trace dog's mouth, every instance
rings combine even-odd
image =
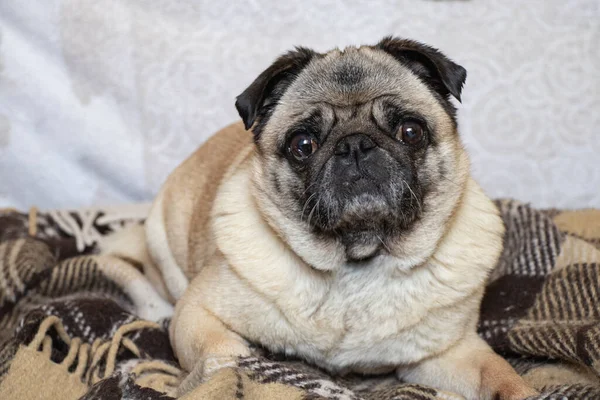
[[[373,260],[382,253],[382,250],[383,249],[379,248],[375,250],[372,253],[365,256],[359,256],[355,258],[352,258],[354,253],[346,251],[346,257],[349,264],[353,266],[361,266]]]
[[[414,218],[401,209],[403,201],[408,201],[405,194],[401,193],[396,197],[391,184],[389,188],[376,187],[372,190],[363,190],[359,189],[352,192],[342,191],[332,187],[321,187],[319,191],[309,195],[310,201],[304,204],[303,218],[314,234],[335,240],[343,246],[347,261],[359,267],[381,255],[390,254],[390,239],[395,238],[411,227]],[[372,189],[371,184],[365,180],[363,188]]]
[[[352,263],[358,264],[370,261],[379,255],[385,252],[386,247],[384,241],[385,239],[381,237],[381,233],[373,230],[363,230],[361,231],[349,231],[341,233],[341,242],[344,246],[347,260]]]
[[[371,190],[372,184],[366,180],[360,183],[360,188],[354,188],[350,191],[342,190],[324,190],[320,193],[311,196],[303,208],[303,219],[308,222],[312,229],[324,233],[355,232],[379,230],[395,223],[397,213],[394,209],[398,207],[391,198],[378,188]]]

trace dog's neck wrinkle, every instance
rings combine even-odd
[[[463,207],[465,207],[464,201],[466,196],[467,188],[466,190],[467,181],[464,182],[456,207],[454,207],[442,224],[445,228],[439,238],[437,238],[435,245],[429,254],[424,256],[424,260],[410,268],[409,271],[419,268],[424,268],[434,260],[438,251],[440,250],[440,246],[445,237],[449,236],[459,221],[457,216]]]
[[[260,177],[260,173],[256,173],[253,177],[249,188],[252,199],[261,218],[276,235],[281,244],[286,247],[289,251],[306,263],[306,267],[314,271],[325,272],[339,268],[345,261],[345,256],[339,252],[339,247],[336,242],[331,240],[323,241],[313,235],[307,225],[305,225],[291,218],[288,213],[283,212],[264,190],[261,190],[257,176]]]
[[[303,297],[306,292],[325,290],[320,283],[316,288],[315,283],[324,282],[323,277],[328,274],[309,267],[296,251],[292,250],[277,232],[267,221],[259,209],[253,205],[254,199],[247,170],[240,169],[223,184],[215,202],[213,229],[215,243],[228,261],[228,265],[244,278],[262,288],[261,293],[271,301],[278,301],[285,298]]]
[[[262,218],[266,223],[266,225],[276,238],[281,246],[287,249],[287,251],[296,255],[304,261],[301,266],[309,269],[319,274],[329,274],[330,271],[326,271],[316,268],[300,254],[293,249],[286,239],[285,234],[272,219],[268,215],[260,204],[255,195],[252,196],[252,201]],[[269,194],[262,190],[254,184],[254,190],[259,192],[273,205],[275,205]]]

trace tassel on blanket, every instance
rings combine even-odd
[[[116,371],[118,354],[126,350],[138,358],[144,357],[139,348],[128,336],[145,329],[160,329],[157,323],[139,320],[120,326],[110,340],[97,339],[91,344],[83,342],[81,338],[68,335],[60,319],[55,316],[49,316],[41,322],[36,334],[29,344],[20,347],[11,365],[11,369],[0,387],[0,398],[13,400],[46,399],[77,399],[86,393],[89,387],[117,373],[131,375],[135,384],[168,395],[174,392],[180,380],[181,371],[173,366],[159,360],[143,360],[129,366],[129,370]],[[61,360],[53,360],[54,348],[62,344],[68,346],[67,355]]]

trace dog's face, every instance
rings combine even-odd
[[[259,205],[271,224],[297,252],[315,268],[329,270],[345,263],[367,263],[379,256],[389,256],[401,260],[404,267],[417,265],[432,253],[460,199],[468,174],[468,163],[456,131],[455,111],[449,99],[450,95],[459,98],[467,72],[436,50],[416,42],[387,38],[375,46],[366,46],[321,54],[301,48],[282,56],[238,97],[236,105],[247,128],[253,127],[257,149],[257,161],[254,175]]]

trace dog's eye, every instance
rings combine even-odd
[[[307,133],[298,133],[291,138],[289,145],[289,152],[295,159],[299,161],[303,161],[310,157],[317,149],[318,145],[316,141],[312,136]]]
[[[399,133],[400,139],[405,143],[411,145],[416,145],[420,143],[423,138],[424,134],[424,130],[422,126],[418,122],[414,121],[406,121],[400,126]]]

